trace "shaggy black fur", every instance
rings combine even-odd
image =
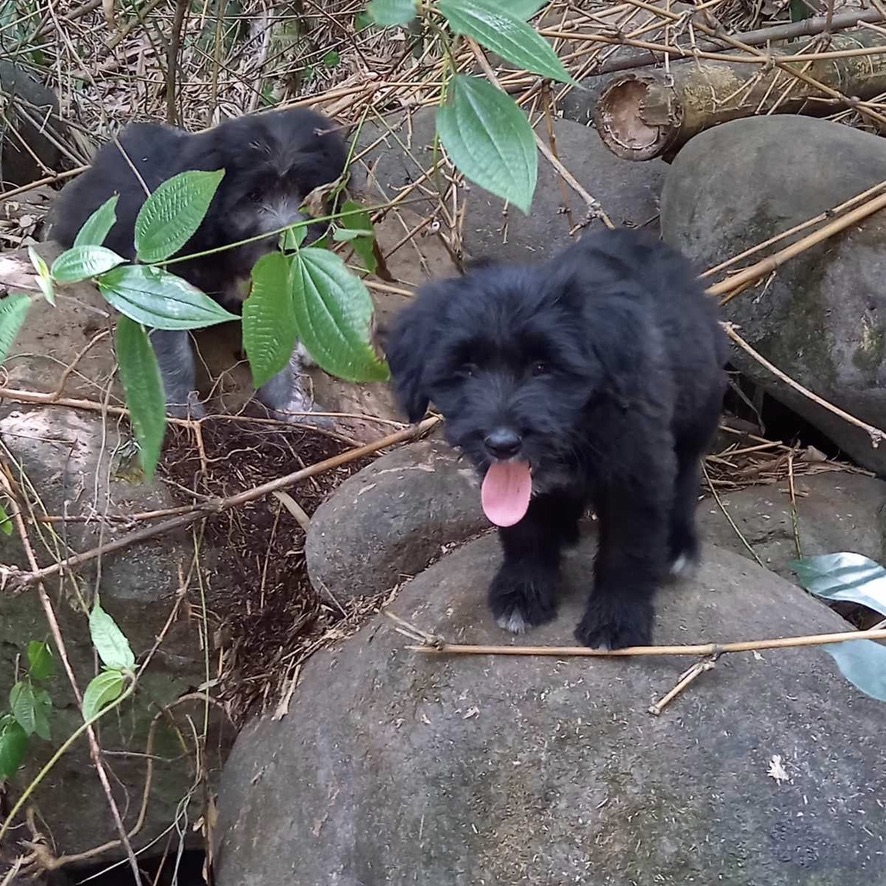
[[[533,495],[526,517],[512,527],[498,530],[505,558],[489,590],[489,604],[499,624],[517,633],[555,617],[561,549],[578,540],[578,521],[589,503],[598,515],[599,541],[593,590],[575,636],[584,645],[617,648],[651,642],[654,592],[669,570],[676,575],[699,559],[694,513],[699,489],[700,461],[716,429],[726,387],[727,338],[718,323],[718,309],[682,256],[658,240],[630,229],[588,235],[540,267],[486,266],[459,278],[428,284],[400,315],[391,331],[387,353],[398,398],[411,421],[420,420],[431,400],[446,418],[445,435],[484,473],[493,460],[517,457],[531,464]]]
[[[193,134],[161,124],[133,123],[96,153],[90,169],[63,189],[53,210],[53,222],[48,236],[69,248],[86,219],[112,195],[119,194],[116,223],[104,245],[130,260],[135,259],[134,224],[147,193],[174,175],[187,170],[226,171],[204,221],[178,255],[187,255],[207,251],[274,231],[303,219],[300,209],[305,197],[317,187],[333,182],[345,171],[348,148],[329,120],[307,109],[288,109],[229,120],[206,132]],[[238,310],[248,290],[248,281],[254,263],[277,246],[276,235],[259,241],[169,266],[172,271],[231,309]],[[187,332],[154,330],[151,337],[160,364],[170,414],[199,416],[203,411],[195,395],[196,380],[194,358]],[[282,419],[311,405],[300,385],[299,377],[304,355],[297,346],[291,365],[259,390],[257,397]],[[324,232],[319,222],[311,227],[310,237],[315,238]]]

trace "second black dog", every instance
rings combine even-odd
[[[134,232],[136,218],[149,193],[172,176],[188,170],[226,171],[201,225],[178,255],[194,255],[255,238],[248,244],[173,264],[169,269],[232,310],[238,310],[249,291],[250,273],[259,257],[277,248],[277,236],[262,236],[304,220],[301,205],[312,190],[337,180],[346,168],[347,146],[326,117],[298,107],[228,120],[205,132],[194,134],[158,123],[132,123],[96,153],[89,170],[65,187],[53,209],[54,219],[49,235],[63,246],[70,247],[86,219],[112,195],[118,194],[117,220],[104,245],[130,260],[135,259]],[[196,396],[196,366],[187,331],[153,330],[151,337],[163,378],[168,410],[172,415],[199,417],[204,411]],[[277,418],[297,420],[312,404],[299,379],[305,354],[297,345],[289,365],[259,390],[258,397]],[[312,224],[309,240],[323,233],[326,225]]]
[[[694,522],[701,459],[716,429],[726,387],[727,339],[718,322],[718,309],[682,256],[664,244],[638,232],[626,229],[587,236],[540,267],[482,266],[463,277],[427,285],[397,319],[387,349],[397,395],[411,422],[419,420],[432,401],[445,417],[446,439],[465,453],[483,475],[482,498],[485,513],[498,528],[505,558],[489,590],[490,607],[500,626],[518,633],[555,616],[561,550],[578,539],[578,521],[591,503],[599,520],[599,539],[593,589],[576,635],[581,644],[616,648],[651,642],[654,592],[668,573],[681,574],[698,561],[699,543]]]

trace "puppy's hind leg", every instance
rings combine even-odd
[[[560,557],[563,546],[577,539],[577,524],[583,510],[583,501],[563,493],[547,493],[531,500],[527,513],[518,524],[498,530],[505,558],[489,589],[489,604],[498,625],[514,633],[522,633],[528,629],[552,620],[556,614],[556,598],[558,589]]]
[[[286,367],[261,387],[256,394],[256,399],[266,407],[274,418],[289,423],[306,423],[323,427],[332,427],[333,423],[329,418],[312,414],[319,410],[307,389],[305,371],[307,365],[315,365],[301,343],[297,342],[289,362]]]
[[[722,400],[722,392],[717,393],[695,423],[677,439],[675,449],[677,468],[673,506],[670,523],[668,562],[670,575],[675,578],[690,577],[699,563],[700,545],[696,527],[696,514],[700,484],[701,462],[718,425]]]
[[[154,349],[163,382],[168,415],[178,418],[200,419],[205,415],[205,410],[199,400],[196,390],[196,372],[194,355],[189,335],[186,331],[154,329],[150,333],[150,340]]]

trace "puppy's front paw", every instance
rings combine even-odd
[[[609,598],[603,595],[593,594],[583,617],[575,631],[575,636],[579,643],[592,648],[617,649],[635,646],[646,646],[651,644],[654,609],[651,603]]]
[[[532,628],[553,620],[556,615],[556,604],[555,600],[557,576],[540,573],[536,575],[529,573],[517,575],[513,571],[502,568],[496,576],[489,590],[489,604],[497,624],[502,628],[516,634],[521,634]]]

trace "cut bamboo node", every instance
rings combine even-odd
[[[594,115],[595,125],[599,135],[610,151],[623,159],[641,162],[659,156],[667,151],[681,130],[683,110],[675,89],[660,78],[648,75],[630,74],[615,81],[604,89],[598,100]]]

